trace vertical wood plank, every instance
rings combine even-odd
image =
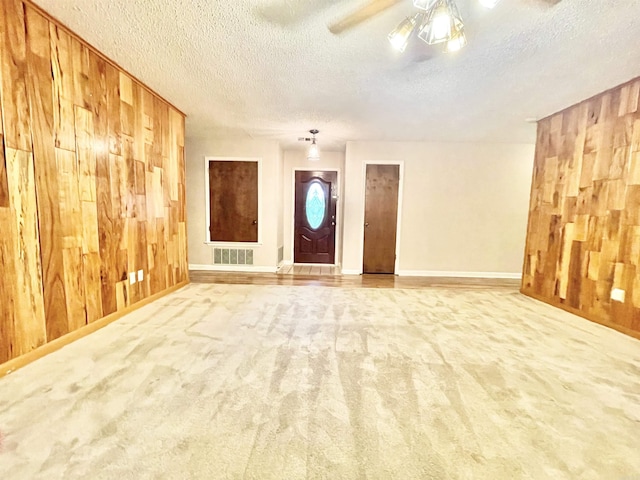
[[[0,134],[0,208],[9,207],[9,201],[8,180],[6,164],[5,153],[4,137]],[[0,111],[0,125],[2,120]]]
[[[3,233],[0,237],[0,265],[6,266],[0,276],[0,363],[4,363],[18,355],[14,350],[14,345],[16,336],[15,327],[15,289],[16,283],[14,263],[16,255],[14,243],[15,234],[13,224],[13,215],[9,208],[4,207],[0,207],[0,227]]]
[[[132,133],[134,140],[134,159],[143,163],[145,162],[146,129],[145,128],[146,122],[143,99],[143,87],[134,81],[132,85],[134,120],[133,133]]]
[[[91,252],[83,255],[84,288],[86,293],[86,317],[87,323],[91,323],[103,317],[102,302],[102,290],[100,274],[101,264],[99,252]]]
[[[64,271],[64,276],[69,327],[69,331],[77,330],[86,324],[85,300],[83,270],[83,252],[84,244],[92,239],[85,237],[84,218],[83,203],[80,198],[78,165],[75,153],[60,149],[56,149],[56,157],[59,175],[61,228],[64,248],[62,252]],[[87,221],[94,221],[90,216]]]
[[[53,93],[54,133],[55,147],[75,152],[74,99],[75,101],[72,49],[71,37],[65,30],[53,24],[50,24],[51,69],[53,78]]]
[[[120,107],[121,111],[121,127],[123,135],[132,136],[135,132],[135,123],[136,123],[134,107],[134,87],[133,82],[129,76],[123,72],[119,72],[119,83],[121,103]]]
[[[28,96],[32,130],[38,134],[33,136],[33,153],[34,157],[39,226],[43,272],[44,299],[48,341],[54,339],[68,332],[68,316],[66,308],[66,293],[64,285],[64,267],[62,259],[63,246],[60,221],[58,177],[54,144],[53,119],[53,89],[51,71],[49,22],[31,7],[25,6],[25,15],[27,33]]]
[[[112,204],[108,132],[107,113],[107,91],[106,74],[107,66],[105,62],[95,54],[90,53],[90,68],[92,107],[94,131],[93,143],[96,160],[96,189],[100,264],[101,294],[103,315],[107,315],[117,310],[115,285],[117,281],[117,276],[113,269],[115,262],[115,253],[113,233]]]
[[[136,261],[137,268],[142,270],[147,273],[144,278],[139,290],[140,297],[144,298],[150,295],[149,274],[148,276],[149,269],[147,251],[146,232],[147,224],[143,221],[138,221],[137,226],[138,230],[137,234]]]
[[[4,140],[7,147],[18,150],[27,151],[32,151],[29,103],[27,95],[27,42],[25,34],[25,14],[22,2],[18,0],[3,0],[0,5],[3,29],[3,47],[0,51],[2,75],[2,91],[4,127]]]
[[[59,174],[59,189],[60,229],[63,239],[62,243],[65,248],[81,247],[83,242],[83,220],[82,206],[80,198],[78,166],[75,153],[60,149],[55,149],[56,157],[57,170]]]
[[[75,126],[76,154],[79,168],[80,196],[82,201],[93,202],[97,202],[96,189],[96,154],[94,148],[94,137],[93,116],[91,112],[76,105],[74,112],[75,112]]]
[[[116,68],[108,64],[106,66],[107,110],[108,108],[107,116],[109,139],[109,152],[114,155],[122,155],[121,125],[121,116],[120,112],[121,106],[121,102],[119,90],[120,88],[120,74]]]
[[[8,180],[6,167],[4,134],[3,105],[2,97],[3,95],[3,59],[5,48],[5,38],[6,24],[7,20],[4,14],[4,7],[0,5],[0,12],[4,15],[0,19],[0,208],[9,207],[9,203]]]
[[[73,37],[71,43],[73,68],[72,66],[73,78],[74,106],[90,109],[92,104],[92,92],[90,74],[91,70],[90,63],[90,55],[89,48]]]
[[[33,158],[32,153],[7,149],[7,163],[10,182],[11,210],[14,226],[10,230],[14,235],[14,252],[13,265],[7,263],[7,267],[14,270],[15,293],[14,298],[15,323],[14,356],[24,354],[44,344],[46,340],[46,327],[42,281],[41,255],[38,234],[38,225]]]
[[[136,202],[136,163],[134,159],[134,147],[133,140],[131,137],[123,135],[123,149],[124,169],[126,192],[125,201],[127,217],[135,217],[137,213],[135,208]]]
[[[73,247],[63,249],[63,261],[66,273],[65,280],[67,308],[69,320],[69,331],[73,331],[78,329],[87,324],[87,318],[85,304],[85,290],[83,256],[81,247]]]

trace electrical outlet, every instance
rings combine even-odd
[[[138,282],[140,282],[144,280],[144,274],[143,270],[139,270],[137,273],[137,278]]]
[[[131,272],[130,271],[129,276],[130,285],[132,285],[136,283],[136,276],[135,272]]]
[[[611,299],[618,302],[624,303],[625,301],[625,291],[621,289],[615,288],[611,290]]]

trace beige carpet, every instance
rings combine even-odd
[[[3,379],[0,379],[0,479],[471,479],[640,479],[640,342],[542,304],[508,290],[448,289],[343,289],[319,287],[191,285]]]

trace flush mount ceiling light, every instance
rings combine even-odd
[[[389,34],[388,38],[393,47],[401,53],[405,50],[413,33],[417,30],[419,38],[430,45],[444,44],[446,52],[455,52],[464,47],[467,43],[462,19],[454,0],[414,0],[413,5],[419,10],[416,14],[405,19]],[[493,8],[501,0],[478,0],[482,5],[488,8]]]
[[[301,137],[297,139],[300,141],[304,141],[311,142],[311,146],[310,144],[307,155],[307,160],[312,161],[316,161],[320,160],[320,154],[318,146],[316,142],[316,135],[320,132],[316,129],[312,129],[308,132],[312,134],[312,137]]]

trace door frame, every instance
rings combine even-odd
[[[301,171],[306,172],[311,171],[332,172],[336,172],[337,176],[337,185],[336,214],[336,220],[335,240],[334,266],[340,266],[341,263],[342,247],[341,241],[342,237],[342,219],[341,204],[342,194],[341,169],[333,167],[329,168],[319,166],[315,168],[309,167],[294,167],[292,170],[291,180],[292,184],[292,195],[290,199],[291,203],[291,217],[290,221],[291,227],[291,247],[290,251],[291,257],[291,264],[295,264],[295,206],[296,184],[296,172]],[[306,265],[315,265],[313,264],[303,264]]]
[[[365,226],[364,228],[366,205],[366,178],[367,165],[399,165],[398,205],[396,229],[395,264],[394,265],[394,275],[398,275],[399,269],[400,257],[401,226],[403,199],[404,165],[404,160],[390,160],[388,161],[364,161],[362,167],[363,171],[362,180],[362,209],[360,229],[360,274],[364,273],[364,244]]]

